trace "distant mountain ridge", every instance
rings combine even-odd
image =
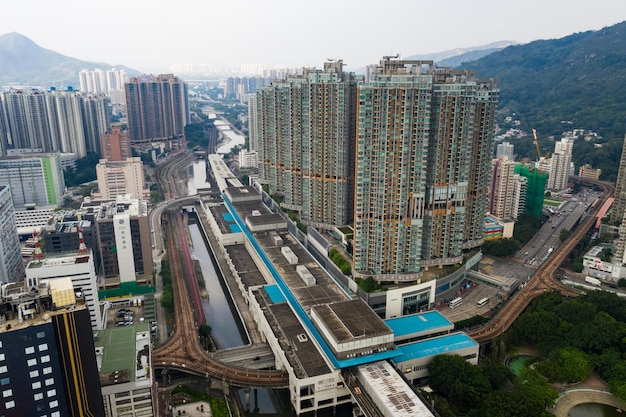
[[[121,65],[115,66],[108,64],[85,61],[63,55],[41,47],[27,37],[15,32],[0,35],[0,86],[19,85],[47,87],[54,86],[61,88],[72,86],[77,89],[79,85],[78,73],[83,69],[88,69],[92,70],[98,68],[105,70],[112,68],[125,69],[130,75],[139,74],[139,72]]]
[[[518,44],[517,42],[505,40],[494,42],[482,46],[463,48],[457,48],[445,51],[423,54],[417,54],[402,58],[406,60],[433,60],[438,66],[447,67],[455,67],[465,62],[473,61],[495,52],[499,51],[509,46]]]
[[[436,65],[443,67],[455,67],[463,63],[476,60],[494,52],[500,51],[508,46],[517,44],[516,42],[504,40],[490,43],[486,45],[474,47],[462,48],[457,48],[445,51],[422,54],[416,54],[404,57],[400,55],[399,59],[406,60],[430,60],[434,61]],[[357,74],[365,74],[365,67],[351,70]]]
[[[545,135],[559,135],[562,131],[573,128],[587,128],[606,136],[623,138],[626,131],[626,21],[600,30],[577,33],[558,39],[533,41],[527,44],[510,46],[500,51],[492,53],[475,61],[462,64],[459,68],[476,70],[478,77],[494,77],[499,79],[501,115],[515,114],[522,121],[522,127],[528,131],[533,127]],[[570,128],[563,127],[565,121]]]

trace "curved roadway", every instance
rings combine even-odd
[[[486,324],[475,330],[468,332],[469,336],[480,343],[486,343],[492,340],[510,328],[519,315],[525,310],[532,300],[547,291],[554,290],[559,291],[567,297],[575,297],[581,294],[580,291],[565,285],[553,277],[554,272],[560,266],[564,259],[593,225],[596,220],[596,215],[608,197],[613,196],[614,186],[608,183],[597,181],[585,180],[592,183],[603,187],[605,191],[600,203],[595,206],[593,212],[587,218],[552,254],[537,270],[532,278],[525,287],[517,291],[496,315]]]

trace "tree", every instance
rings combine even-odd
[[[378,289],[378,287],[379,287],[377,282],[374,278],[370,276],[365,279],[359,278],[360,277],[355,278],[355,280],[361,289],[366,292],[372,292]]]
[[[476,408],[479,404],[482,398],[491,391],[491,386],[489,380],[482,372],[480,368],[467,362],[461,357],[457,355],[439,355],[434,357],[428,366],[429,372],[429,383],[431,387],[437,394],[445,396],[449,402],[451,402],[466,410]]]
[[[562,228],[564,229],[561,229],[559,234],[559,238],[561,242],[565,241],[569,236],[570,235],[570,231],[567,231],[569,230]]]
[[[161,306],[167,310],[172,310],[174,307],[173,297],[173,293],[171,288],[163,288],[161,299]]]
[[[536,368],[540,373],[553,382],[559,382],[572,383],[582,381],[591,373],[592,367],[585,354],[580,350],[570,347],[554,350],[550,355],[548,360],[537,364]]]
[[[85,157],[81,158],[76,161],[76,169],[67,171],[64,172],[65,184],[68,187],[72,187],[92,181],[96,179],[96,172],[95,168],[99,161],[100,156],[90,151]]]
[[[507,257],[512,255],[516,253],[520,248],[521,244],[518,240],[512,239],[500,239],[496,240],[489,240],[485,241],[481,248],[486,255],[490,255],[500,257]]]
[[[620,278],[618,281],[617,285],[621,288],[625,288],[626,286],[626,278]]]

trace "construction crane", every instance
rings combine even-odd
[[[534,139],[534,143],[536,147],[537,154],[539,159],[539,164],[540,164],[549,158],[549,152],[546,153],[545,156],[542,156],[541,153],[537,136],[536,130],[533,128],[532,130]]]

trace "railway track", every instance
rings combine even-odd
[[[232,366],[218,361],[207,354],[200,345],[197,328],[199,322],[192,306],[192,301],[185,290],[185,259],[188,255],[184,248],[188,246],[177,239],[168,239],[168,250],[175,308],[175,334],[164,344],[153,351],[152,357],[153,367],[162,369],[166,368],[174,369],[223,381],[231,385],[247,387],[283,387],[288,385],[288,375],[285,371],[267,370],[253,370]],[[183,225],[183,219],[179,212],[168,211],[168,236],[178,236]]]
[[[548,291],[558,291],[566,297],[575,297],[581,295],[580,291],[565,285],[554,278],[554,273],[559,267],[565,258],[594,224],[597,218],[596,216],[600,209],[606,201],[614,192],[614,186],[609,183],[599,181],[585,180],[586,182],[600,186],[604,188],[604,194],[600,202],[594,207],[593,211],[585,220],[553,253],[536,271],[532,278],[525,287],[515,293],[497,314],[487,323],[479,328],[467,334],[479,343],[487,343],[508,330],[519,316],[528,306],[533,299]]]

